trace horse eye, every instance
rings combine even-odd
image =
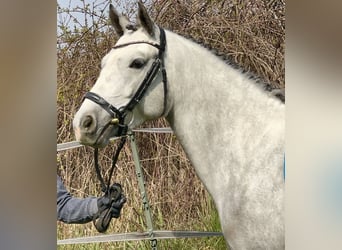
[[[138,69],[142,68],[145,64],[145,61],[143,59],[139,58],[134,60],[133,61],[129,66],[131,68]]]

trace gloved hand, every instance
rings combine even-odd
[[[121,184],[115,183],[106,191],[105,195],[99,198],[98,199],[97,203],[98,207],[98,211],[96,215],[94,216],[93,221],[94,225],[98,231],[98,232],[102,233],[106,231],[107,230],[109,225],[112,218],[118,218],[120,215],[120,213],[124,203],[126,202],[126,198],[122,192]]]
[[[110,211],[111,217],[118,218],[119,218],[121,210],[124,204],[127,201],[125,196],[124,194],[120,194],[120,198],[119,196],[118,199],[114,201],[105,196],[100,197],[97,202],[98,206],[98,211],[103,211],[108,208],[110,208]]]
[[[115,183],[109,189],[104,196],[100,197],[97,202],[98,208],[98,213],[101,217],[101,213],[105,210],[109,209],[110,210],[105,213],[110,213],[110,217],[119,218],[121,210],[124,204],[127,201],[125,196],[122,192],[121,184]]]

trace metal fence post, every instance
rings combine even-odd
[[[157,240],[154,236],[153,227],[152,216],[148,198],[147,193],[145,187],[145,182],[143,173],[138,153],[137,147],[135,142],[135,138],[131,130],[128,134],[130,141],[135,167],[136,174],[138,181],[141,196],[143,205],[143,208],[146,220],[147,227],[150,239],[151,249],[153,250],[157,250]]]

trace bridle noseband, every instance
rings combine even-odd
[[[159,28],[160,32],[160,44],[156,44],[151,42],[143,41],[139,41],[122,44],[113,47],[113,49],[117,49],[136,44],[147,44],[157,48],[159,50],[158,57],[156,57],[151,66],[145,77],[141,83],[138,89],[127,105],[119,108],[115,107],[109,103],[103,98],[97,94],[92,92],[87,92],[82,100],[88,99],[94,102],[99,105],[105,110],[109,113],[112,119],[105,127],[109,125],[118,125],[119,129],[118,132],[118,136],[125,135],[127,132],[127,124],[124,123],[124,120],[128,112],[133,110],[137,104],[141,101],[149,87],[152,83],[156,76],[159,71],[162,73],[164,94],[164,107],[162,115],[164,115],[166,111],[167,95],[167,77],[164,62],[164,54],[166,45],[166,41],[165,32],[163,28]]]

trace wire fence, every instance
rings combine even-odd
[[[111,234],[91,236],[57,240],[57,245],[78,244],[96,243],[109,242],[149,240],[152,250],[157,250],[157,240],[164,239],[190,238],[209,237],[223,237],[221,232],[190,231],[172,231],[154,230],[152,216],[148,198],[145,187],[145,182],[143,173],[139,158],[137,146],[135,140],[134,133],[173,133],[170,127],[164,128],[145,128],[135,129],[129,132],[127,136],[129,137],[131,147],[136,171],[136,176],[138,180],[139,188],[147,226],[147,231],[142,233],[136,232]],[[57,145],[57,152],[68,150],[84,146],[76,141],[58,144]],[[116,137],[111,139],[112,142],[120,138]]]

